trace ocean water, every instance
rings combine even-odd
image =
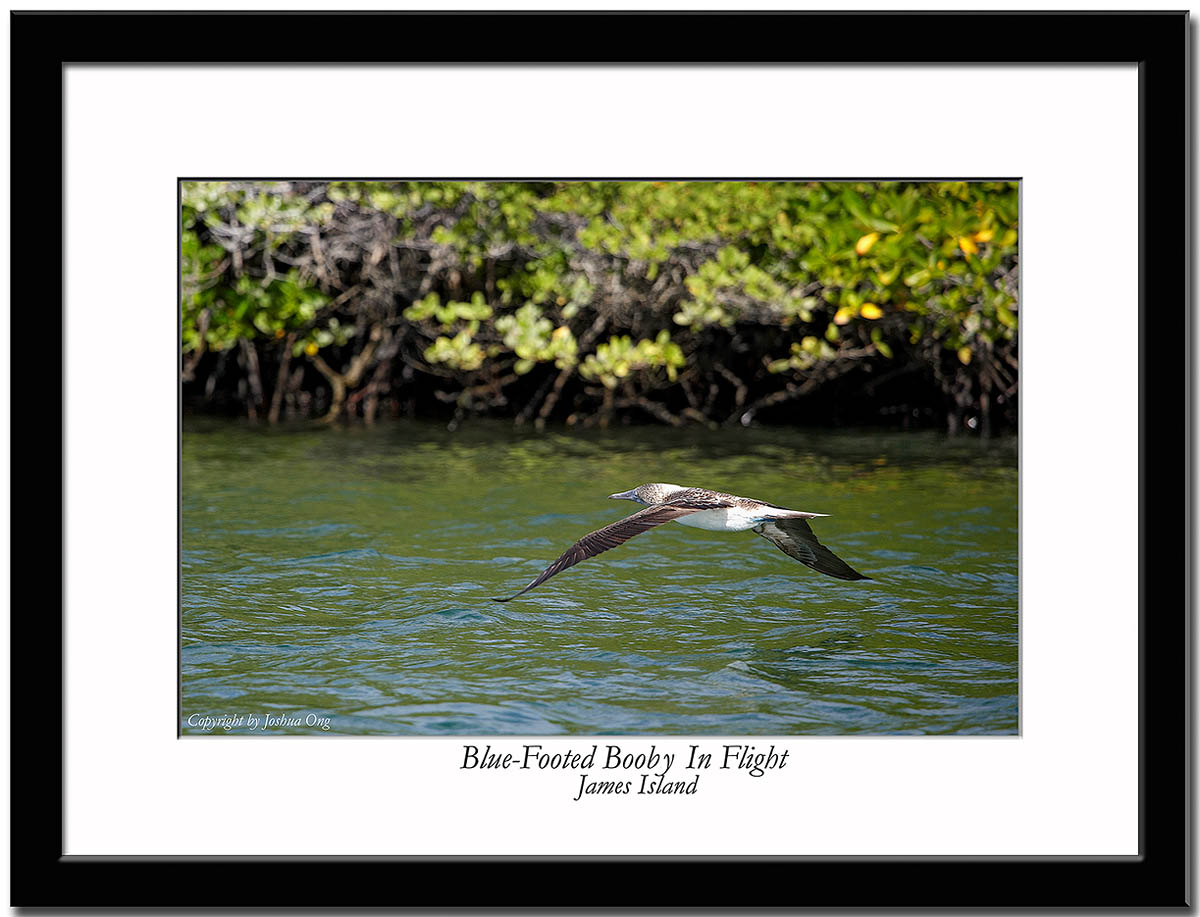
[[[436,424],[393,422],[370,428],[265,428],[187,417],[182,442],[181,732],[186,735],[266,734],[443,736],[1016,734],[1018,727],[1018,493],[1016,440],[948,439],[937,434],[747,428],[716,431],[649,427],[537,433],[502,422],[471,422],[453,434]],[[821,542],[873,580],[849,583],[822,575],[791,559],[755,533],[714,533],[669,523],[572,568],[509,604],[490,600],[517,592],[580,536],[641,508],[606,496],[652,480],[707,487],[831,516],[811,522]]]

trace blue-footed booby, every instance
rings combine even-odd
[[[611,494],[609,498],[635,501],[647,507],[625,518],[582,537],[521,591],[507,598],[495,598],[500,602],[510,601],[540,585],[553,576],[584,560],[620,545],[636,535],[669,521],[712,531],[754,531],[771,541],[786,554],[822,573],[844,580],[871,579],[854,570],[818,541],[806,520],[828,514],[803,512],[740,496],[698,488],[652,482],[624,492]]]

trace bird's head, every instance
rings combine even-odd
[[[679,485],[660,483],[649,483],[628,491],[611,494],[608,498],[630,500],[647,506],[661,503],[668,499],[673,494],[686,488]]]

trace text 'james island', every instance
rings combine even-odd
[[[487,745],[481,750],[477,745],[464,745],[464,758],[460,769],[574,771],[580,772],[580,780],[574,800],[597,795],[691,795],[697,793],[700,771],[710,769],[746,771],[751,777],[762,777],[770,770],[780,770],[787,765],[788,750],[777,751],[774,743],[765,751],[753,745],[725,744],[715,753],[703,752],[700,745],[689,745],[685,763],[675,753],[659,751],[654,744],[646,751],[627,751],[618,745],[592,746],[585,751],[546,752],[542,745],[523,745],[520,752],[501,752]],[[596,770],[634,772],[629,779],[597,779],[590,773]]]

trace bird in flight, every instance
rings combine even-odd
[[[677,521],[681,524],[712,531],[754,531],[769,540],[785,553],[819,572],[844,580],[871,579],[854,570],[819,542],[808,524],[807,519],[829,515],[798,511],[736,495],[671,484],[650,483],[625,492],[611,494],[609,499],[624,499],[643,504],[646,508],[582,537],[522,590],[511,597],[493,599],[499,602],[510,601],[540,585],[553,576],[584,560],[616,547],[633,537],[666,522]]]

